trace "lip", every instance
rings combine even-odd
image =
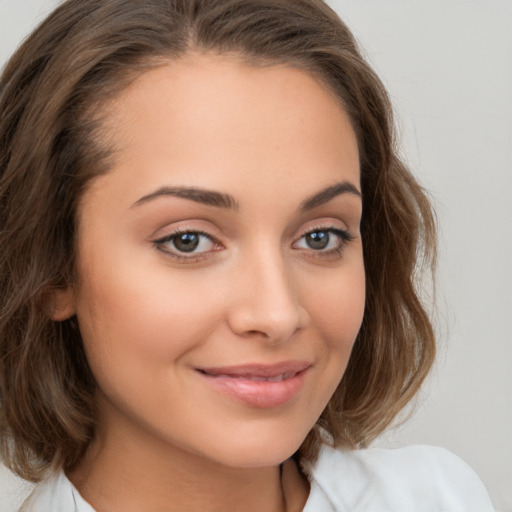
[[[270,408],[282,406],[294,398],[302,388],[306,375],[312,364],[306,361],[286,361],[272,365],[252,364],[224,367],[196,368],[197,373],[211,386],[218,391],[248,405],[260,408]]]

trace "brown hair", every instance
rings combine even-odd
[[[363,323],[342,382],[296,456],[303,461],[313,461],[327,432],[336,446],[364,447],[379,434],[415,394],[433,362],[435,349],[433,329],[417,292],[417,270],[427,265],[432,271],[435,258],[435,228],[431,206],[422,189],[397,156],[394,139],[391,106],[381,82],[362,57],[349,30],[322,0],[70,0],[58,7],[21,46],[4,69],[0,84],[0,355],[0,447],[5,464],[24,478],[37,481],[49,466],[70,468],[80,460],[94,433],[95,418],[94,399],[95,382],[84,355],[80,334],[74,317],[61,323],[50,320],[52,292],[74,281],[75,214],[77,201],[92,178],[109,170],[109,150],[101,144],[102,107],[145,70],[196,49],[220,53],[234,52],[253,62],[267,64],[287,62],[316,76],[334,91],[349,114],[359,142],[363,201],[362,237],[367,281],[367,300]]]

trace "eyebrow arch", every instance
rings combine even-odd
[[[192,187],[167,187],[162,187],[151,193],[142,197],[131,206],[134,207],[147,203],[161,197],[170,196],[186,199],[205,205],[235,210],[239,210],[239,204],[231,195],[223,193]],[[335,184],[324,189],[303,201],[300,206],[300,211],[308,211],[324,204],[336,197],[343,194],[348,193],[361,197],[362,195],[354,184],[348,181],[345,181]]]
[[[324,189],[303,201],[300,206],[300,211],[307,211],[325,204],[334,198],[342,194],[348,193],[362,198],[362,195],[355,185],[348,181],[344,181],[335,184]]]
[[[132,207],[138,206],[164,196],[171,196],[190,200],[204,205],[235,210],[235,211],[239,210],[239,203],[230,195],[218,192],[192,187],[161,187],[161,188],[141,198],[134,203]]]

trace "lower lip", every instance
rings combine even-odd
[[[248,405],[260,408],[270,408],[282,406],[294,398],[302,388],[308,368],[296,374],[292,377],[288,379],[276,382],[264,381],[255,381],[247,379],[225,376],[212,376],[199,372],[200,375],[215,389]]]

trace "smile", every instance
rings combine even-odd
[[[198,374],[215,390],[242,403],[259,408],[270,408],[282,406],[292,400],[302,389],[306,374],[311,367],[311,363],[302,361],[291,361],[268,366],[264,365],[246,365],[233,367],[211,368],[203,368],[197,369]]]
[[[295,373],[288,373],[284,374],[281,374],[274,377],[267,377],[248,375],[241,376],[231,375],[225,375],[228,377],[238,379],[243,379],[258,382],[278,382],[289,379],[295,376]],[[212,374],[205,374],[214,377],[219,377],[219,375],[210,375]]]

